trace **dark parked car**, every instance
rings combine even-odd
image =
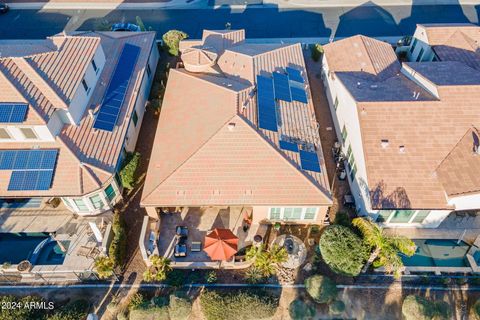
[[[8,12],[9,11],[9,7],[6,3],[0,2],[0,14],[3,14]]]
[[[111,28],[111,31],[125,31],[136,32],[140,32],[141,30],[139,26],[134,24],[128,23],[115,23],[117,24],[113,24]]]

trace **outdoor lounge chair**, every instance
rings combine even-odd
[[[188,236],[188,227],[184,226],[177,226],[176,229],[176,235],[180,237],[184,237],[187,238]]]
[[[202,248],[202,243],[199,241],[192,241],[191,246],[191,251],[194,252],[200,252]]]
[[[186,257],[187,255],[187,249],[186,242],[186,238],[182,237],[178,237],[174,248],[174,256],[177,257]]]

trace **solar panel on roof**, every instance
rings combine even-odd
[[[46,170],[53,170],[57,159],[58,150],[0,150],[0,170],[33,170],[37,169]]]
[[[27,190],[46,190],[50,189],[52,181],[58,153],[58,150],[0,150],[0,170],[12,170],[11,176],[9,181],[8,190],[12,191]]]
[[[274,72],[273,75],[274,89],[275,97],[276,99],[285,101],[290,102],[292,101],[288,76],[284,74],[276,72]]]
[[[134,68],[140,51],[140,47],[128,44],[125,44],[108,87],[101,107],[98,113],[93,126],[96,129],[108,131],[113,131],[119,116]]]
[[[307,95],[305,89],[301,87],[291,86],[291,90],[292,100],[298,101],[306,104],[307,103],[308,103]]]
[[[258,126],[264,129],[277,132],[278,130],[276,114],[276,106],[274,98],[274,94],[273,79],[257,75],[257,94],[258,116]]]
[[[279,140],[279,145],[281,149],[287,150],[295,152],[297,152],[299,151],[298,146],[298,144],[282,140]]]
[[[25,119],[28,108],[27,104],[15,103],[0,103],[0,123],[20,123],[24,121]]]
[[[300,70],[289,67],[287,67],[286,70],[290,80],[297,82],[303,83],[305,82]]]
[[[317,172],[321,172],[319,163],[318,156],[315,152],[310,152],[302,150],[300,150],[300,154],[301,166],[303,170],[307,170]]]

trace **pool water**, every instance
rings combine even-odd
[[[402,256],[402,259],[405,266],[417,267],[467,267],[469,266],[466,254],[470,247],[471,246],[461,240],[458,244],[458,240],[438,239],[415,239],[413,240],[417,247],[415,254],[411,257]]]
[[[62,264],[65,257],[56,241],[51,241],[48,233],[0,233],[0,264],[6,263],[17,264],[24,260],[29,260],[35,265],[53,265]],[[68,243],[63,245],[68,247]]]

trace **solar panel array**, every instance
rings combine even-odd
[[[283,140],[279,140],[279,145],[281,149],[287,150],[295,152],[297,152],[299,151],[298,144]]]
[[[0,123],[20,123],[24,121],[27,113],[28,105],[21,103],[0,103]]]
[[[293,100],[298,101],[303,103],[307,103],[308,101],[305,89],[301,87],[291,86],[291,90],[292,98]]]
[[[292,100],[291,94],[290,91],[289,79],[287,75],[282,73],[276,72],[273,73],[273,78],[275,93],[275,99],[291,102]]]
[[[320,167],[319,163],[318,156],[315,152],[311,152],[302,150],[299,151],[300,155],[301,165],[302,169],[316,172],[320,172]]]
[[[50,189],[53,177],[58,154],[58,150],[2,150],[0,153],[0,170],[13,170],[9,181],[8,190],[12,191],[25,190],[46,190]]]
[[[277,121],[276,114],[276,105],[274,97],[274,90],[273,79],[257,75],[257,92],[258,114],[258,123],[259,127],[268,130],[276,132],[278,131]]]
[[[95,120],[93,128],[112,132],[115,126],[122,108],[122,107],[132,74],[140,51],[140,47],[128,44],[125,44],[108,87],[101,107]]]
[[[296,82],[305,83],[305,81],[303,77],[302,76],[301,71],[287,66],[286,71],[289,77],[289,79]]]

